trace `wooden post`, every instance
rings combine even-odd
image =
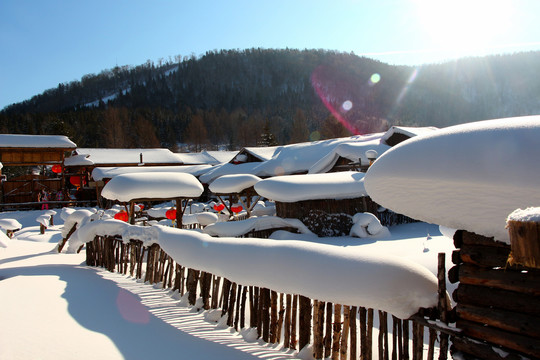
[[[237,284],[232,282],[231,287],[228,308],[228,312],[227,325],[231,327],[235,326],[234,325],[234,313],[236,297]]]
[[[213,276],[213,280],[212,297],[211,307],[212,309],[216,309],[218,308],[219,298],[219,290],[221,279],[221,277],[215,276]]]
[[[371,360],[372,358],[372,338],[373,326],[374,314],[374,310],[370,308],[367,311],[367,348],[366,359]]]
[[[234,327],[237,332],[238,330],[238,326],[240,321],[241,303],[242,292],[243,288],[242,285],[237,285],[237,292],[236,305],[235,312]]]
[[[291,321],[292,303],[292,298],[291,294],[287,294],[286,296],[285,315],[284,336],[284,347],[286,348],[290,348]]]
[[[333,322],[332,323],[333,315],[333,304],[327,301],[326,306],[326,317],[324,343],[324,357],[327,358],[331,356],[332,346],[332,338],[333,330],[332,326]]]
[[[360,307],[359,311],[360,325],[360,331],[361,355],[361,359],[367,359],[367,309],[363,307]]]
[[[332,349],[331,360],[339,360],[339,356],[340,354],[339,350],[341,337],[341,304],[334,304],[334,317],[333,328]]]
[[[278,296],[276,292],[275,291],[271,291],[270,296],[271,294],[270,305],[270,314],[271,312],[270,321],[270,343],[276,343],[277,341],[277,325],[278,315],[277,304]]]
[[[240,325],[240,329],[243,329],[245,326],[245,316],[246,308],[245,310],[246,305],[247,295],[247,291],[248,287],[246,286],[243,287],[241,302],[241,308]]]
[[[284,319],[284,311],[285,313],[284,304],[284,294],[280,292],[279,299],[278,319],[277,330],[277,342],[280,343],[281,341],[282,330]]]
[[[297,347],[297,317],[298,299],[298,295],[294,295],[293,298],[292,312],[291,331],[291,335],[290,348],[292,349],[296,349]]]
[[[345,305],[344,307],[343,305],[343,324],[341,340],[340,347],[340,360],[347,360],[348,344],[349,331],[350,323],[350,307]]]
[[[269,342],[270,338],[270,290],[264,287],[261,291],[261,297],[260,301],[262,302],[261,312],[262,324],[262,337],[265,342]]]
[[[308,298],[300,295],[299,298],[299,350],[303,349],[305,346],[309,344],[311,336],[311,300]]]
[[[448,325],[448,306],[446,286],[445,256],[445,253],[438,253],[438,309],[440,316],[441,321]],[[449,335],[441,333],[440,336],[440,349],[439,360],[447,360],[447,355],[449,343]]]
[[[313,308],[313,332],[314,336],[313,345],[313,355],[315,359],[323,359],[323,337],[324,315],[324,309],[325,303],[314,299]]]
[[[188,299],[188,303],[191,305],[195,305],[197,297],[197,286],[199,278],[199,272],[200,271],[189,268],[188,270],[187,283]]]
[[[540,222],[536,222],[532,221],[528,222],[510,220],[507,222],[512,250],[509,259],[509,264],[519,264],[528,267],[540,269]]]
[[[353,360],[357,359],[357,338],[358,340],[357,331],[357,325],[356,321],[357,315],[357,307],[353,305],[350,309],[350,359]]]

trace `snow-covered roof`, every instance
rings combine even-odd
[[[231,161],[238,153],[238,151],[202,151],[207,153],[211,156],[219,162],[217,163],[225,163]]]
[[[104,179],[109,179],[122,174],[133,173],[148,173],[159,172],[182,173],[187,173],[198,176],[211,168],[211,165],[194,165],[190,166],[137,166],[115,167],[95,167],[92,172],[92,177],[96,182]]]
[[[348,171],[346,172],[340,172],[321,174],[293,175],[275,177],[263,180],[255,184],[255,189],[258,194],[264,197],[275,201],[284,202],[293,202],[309,200],[330,199],[348,199],[361,197],[366,195],[363,183],[365,173]]]
[[[181,197],[192,198],[198,198],[204,190],[202,185],[193,175],[185,173],[178,173],[157,172],[153,173],[136,173],[124,174],[113,177],[103,188],[101,195],[108,199],[126,202],[136,199],[172,199]]]
[[[353,142],[340,144],[319,160],[309,169],[308,173],[325,173],[332,169],[340,157],[348,159],[353,162],[358,162],[359,160],[362,165],[369,165],[370,161],[366,155],[366,151],[371,150],[375,150],[379,156],[390,148],[390,146],[381,143],[380,138],[375,139],[363,142]]]
[[[487,236],[494,236],[496,240],[509,242],[506,221],[508,215],[518,208],[525,208],[540,205],[540,190],[537,183],[540,178],[540,116],[532,116],[489,120],[453,126],[435,131],[430,134],[413,138],[398,145],[383,154],[368,170],[365,181],[366,189],[372,199],[383,206],[416,219],[457,229],[463,229]]]
[[[91,161],[93,165],[122,164],[139,164],[141,153],[143,163],[158,164],[174,164],[181,165],[182,161],[173,153],[167,149],[125,149],[103,148],[78,148],[74,151],[74,155],[88,155],[86,159],[79,157],[79,159],[83,161],[80,163],[75,159],[69,162],[71,166],[81,166],[88,165],[87,161]]]
[[[198,153],[174,153],[179,158],[182,163],[192,165],[198,165],[202,164],[213,165],[221,163],[207,152],[203,151]]]
[[[278,146],[273,146],[269,147],[247,147],[243,148],[240,152],[245,152],[261,160],[262,161],[268,160],[272,158]]]
[[[423,135],[428,134],[439,129],[435,127],[410,127],[396,126],[392,126],[383,136],[381,140],[385,143],[394,136],[398,135],[398,137],[404,139],[405,138],[411,138],[419,135]],[[391,146],[395,145],[394,142],[390,141]],[[400,142],[400,139],[396,142]]]
[[[0,134],[0,148],[52,148],[75,149],[77,145],[67,137],[62,135],[32,135],[10,134]]]
[[[217,194],[239,193],[244,190],[253,186],[262,179],[254,175],[248,174],[228,174],[220,177],[213,181],[209,186],[210,191]]]
[[[69,157],[65,158],[64,162],[64,166],[90,166],[95,165],[93,161],[89,159],[89,155],[87,154],[84,154],[80,155],[72,155]]]

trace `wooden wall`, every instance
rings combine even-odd
[[[456,337],[452,339],[451,353],[456,356],[460,355],[466,359],[503,359],[540,358],[540,270],[508,265],[507,261],[510,253],[510,245],[462,230],[456,232],[453,240],[457,249],[453,255],[454,267],[450,269],[448,276],[451,282],[460,282],[452,297],[457,303],[456,308],[457,316],[456,327],[461,330],[464,337]]]

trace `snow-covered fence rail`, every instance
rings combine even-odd
[[[414,360],[423,358],[425,319],[416,312],[422,307],[429,308],[437,304],[437,284],[423,274],[409,275],[415,277],[415,284],[424,282],[424,289],[415,295],[407,292],[403,272],[411,272],[392,263],[378,264],[367,259],[374,254],[367,255],[364,269],[355,257],[343,256],[342,251],[326,246],[322,249],[306,249],[296,242],[228,238],[218,239],[191,231],[160,227],[135,227],[117,222],[94,221],[77,237],[94,240],[86,242],[87,264],[131,275],[153,284],[161,283],[163,287],[177,291],[190,304],[201,309],[215,309],[221,317],[220,322],[238,330],[248,327],[267,343],[282,343],[287,348],[312,351],[314,357],[372,359],[374,340],[377,344],[379,359],[409,359],[411,353]],[[425,335],[430,338],[428,356],[434,356],[436,332],[431,331]],[[287,258],[271,265],[271,270],[260,258],[278,259]],[[423,322],[408,320],[413,314]],[[321,288],[327,288],[321,294],[312,290]],[[286,259],[296,263],[292,269]],[[390,310],[401,318],[392,316],[386,310]],[[336,258],[345,264],[336,266]],[[391,278],[395,280],[389,287],[387,281]],[[242,261],[234,257],[245,256]],[[342,279],[336,276],[336,268]],[[383,310],[374,310],[375,305]],[[374,330],[378,325],[378,336]],[[245,257],[248,252],[252,258]]]

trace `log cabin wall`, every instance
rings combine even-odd
[[[455,266],[449,270],[449,280],[454,283],[460,281],[452,296],[456,303],[456,327],[462,331],[463,336],[452,338],[451,352],[455,358],[476,359],[507,359],[540,358],[540,270],[518,266],[510,266],[507,262],[510,252],[510,245],[466,231],[458,230],[454,236],[454,242],[457,249],[451,258]]]

